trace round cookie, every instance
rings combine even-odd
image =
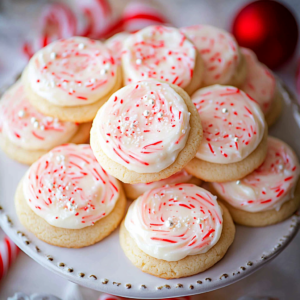
[[[18,186],[15,197],[16,211],[22,224],[40,239],[52,245],[70,248],[78,248],[88,246],[100,241],[111,233],[119,224],[125,212],[126,200],[122,188],[116,179],[106,173],[97,162],[93,155],[89,145],[78,145],[68,144],[54,149],[34,163]]]
[[[147,183],[129,184],[123,183],[123,187],[127,198],[134,200],[136,199],[144,193],[152,189],[164,186],[168,184],[171,185],[171,184],[186,183],[191,183],[200,186],[202,182],[201,180],[189,174],[184,170],[182,170],[165,179],[158,181]]]
[[[299,181],[300,169],[298,160],[292,149],[285,143],[269,136],[268,141],[268,151],[266,159],[260,167],[252,173],[240,180],[231,182],[219,183],[211,183],[210,188],[224,203],[229,210],[235,222],[239,224],[254,227],[265,226],[275,224],[284,220],[289,217],[296,211],[300,204],[300,185]]]
[[[185,168],[188,172],[196,177],[209,182],[223,182],[231,180],[237,180],[249,174],[261,165],[266,157],[267,149],[267,126],[263,115],[257,103],[250,97],[242,91],[237,88],[227,86],[215,85],[210,87],[204,88],[199,90],[192,96],[192,100],[199,112],[203,128],[203,140],[199,148],[195,158],[191,160]]]
[[[31,104],[42,113],[59,119],[59,120],[82,123],[92,121],[100,107],[106,102],[110,95],[119,89],[122,83],[121,70],[115,61],[109,49],[102,42],[80,37],[73,37],[68,39],[58,40],[41,49],[32,57],[22,75],[22,80],[25,87],[25,91]]]
[[[270,70],[265,66],[258,61],[256,55],[252,50],[245,48],[241,48],[241,51],[245,59],[247,67],[247,75],[244,83],[242,84],[241,89],[251,96],[259,105],[266,118],[266,121],[269,126],[273,124],[279,116],[281,112],[282,104],[283,99],[277,83],[276,79]]]
[[[7,156],[8,156],[12,159],[24,164],[30,165],[36,161],[50,150],[28,150],[20,147],[11,142],[3,133],[0,133],[0,146]],[[70,143],[79,144],[85,143],[89,141],[89,136],[91,127],[91,123],[84,123],[77,126],[79,127],[77,131],[68,142]]]
[[[226,206],[229,211],[234,222],[241,225],[252,227],[262,227],[276,224],[281,222],[285,220],[290,217],[294,213],[295,213],[300,206],[300,185],[298,182],[296,189],[294,197],[288,201],[283,204],[279,211],[275,209],[267,211],[258,212],[256,213],[252,213],[235,208],[225,201],[219,201]]]
[[[202,86],[208,86],[216,84],[239,86],[244,82],[247,71],[245,60],[234,37],[229,33],[213,26],[200,24],[179,29],[193,42],[202,58],[204,64],[203,79]]]
[[[205,161],[195,158],[191,160],[185,168],[190,174],[203,180],[209,182],[225,182],[229,180],[237,180],[244,177],[252,172],[256,168],[260,166],[263,162],[266,156],[267,150],[267,129],[261,142],[257,148],[245,159],[239,162],[234,163],[230,164],[218,164]]]
[[[88,141],[91,123],[76,124],[71,122],[63,122],[53,118],[44,115],[37,111],[29,102],[24,92],[24,85],[18,80],[14,85],[9,88],[2,97],[0,104],[0,146],[5,153],[13,159],[26,164],[31,164],[54,147],[68,142],[75,143],[83,143]]]
[[[112,95],[108,102],[100,109],[93,123],[91,134],[91,146],[96,157],[104,169],[112,175],[126,183],[147,183],[167,178],[179,171],[194,157],[202,138],[202,129],[199,115],[189,97],[182,89],[177,86],[149,79],[138,83],[128,85]]]
[[[190,95],[201,86],[203,75],[203,64],[201,56],[197,52],[193,44],[187,39],[185,35],[175,28],[158,25],[149,26],[129,36],[123,43],[122,61],[124,85],[146,79],[151,78],[160,80],[177,85],[184,89]]]
[[[149,222],[159,223],[159,221],[151,217],[145,212],[138,222],[136,216],[138,201],[146,203],[147,197],[151,197],[150,192],[133,202],[121,226],[120,233],[120,244],[125,254],[133,264],[144,272],[161,278],[170,279],[185,277],[194,275],[204,271],[211,267],[223,258],[234,239],[235,231],[235,227],[228,211],[225,206],[217,203],[216,198],[207,191],[195,186],[188,184],[183,184],[178,186],[181,187],[189,194],[190,192],[189,188],[197,190],[196,200],[185,201],[179,196],[179,204],[175,208],[182,211],[180,215],[167,218],[168,212],[165,210],[159,211],[159,215],[166,219],[163,224],[153,224]],[[199,204],[204,213],[201,218],[186,218],[183,216],[190,216],[185,211],[192,211],[187,207],[195,206],[195,215],[198,215]],[[209,216],[217,214],[221,220]],[[131,227],[128,225],[130,220],[135,220]],[[158,209],[148,202],[155,210],[154,217]],[[172,187],[163,190],[167,194]],[[156,192],[161,191],[163,188],[153,190]],[[135,225],[138,230],[134,232],[133,228]],[[217,226],[220,220],[222,228]],[[176,234],[177,231],[184,232],[183,234]],[[164,257],[165,259],[154,257],[156,256]],[[210,196],[209,202],[205,201]],[[139,200],[144,196],[144,201]],[[141,232],[145,232],[142,238]],[[172,199],[174,206],[176,202]],[[187,227],[183,224],[189,223]],[[155,201],[152,197],[150,201]],[[139,228],[148,228],[146,230]],[[144,245],[145,249],[141,249]],[[179,223],[183,225],[178,226]]]
[[[122,194],[117,202],[115,207],[111,213],[107,217],[96,222],[95,225],[76,230],[60,228],[52,226],[43,219],[34,213],[27,204],[22,191],[22,181],[18,187],[15,199],[16,210],[21,223],[36,236],[41,240],[49,244],[62,247],[73,248],[79,248],[95,244],[108,236],[111,232],[115,230],[121,221],[124,215],[126,206],[126,197]]]

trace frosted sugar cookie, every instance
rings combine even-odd
[[[99,41],[81,37],[71,37],[73,38],[59,40],[52,43],[38,51],[31,59],[22,76],[22,80],[24,84],[26,93],[32,105],[41,112],[64,121],[81,122],[87,122],[93,120],[98,109],[104,104],[111,94],[121,87],[121,72],[110,51],[104,44]]]
[[[203,81],[202,86],[207,86],[215,84],[220,84],[238,86],[244,82],[246,75],[246,65],[243,56],[241,55],[239,47],[234,37],[230,33],[215,27],[207,25],[197,25],[189,27],[181,28],[181,31],[193,42],[202,58],[204,65]]]
[[[204,271],[219,261],[225,254],[233,241],[235,233],[235,228],[229,212],[224,206],[217,203],[216,197],[206,190],[192,184],[180,184],[171,186],[158,188],[147,192],[131,204],[125,219],[121,226],[120,235],[121,246],[126,255],[133,264],[144,272],[167,279],[190,276]]]
[[[150,78],[162,80],[172,84],[176,84],[185,90],[189,95],[201,86],[203,69],[203,63],[200,55],[198,55],[194,45],[187,39],[185,35],[175,28],[162,26],[149,26],[129,36],[124,42],[122,56],[122,62],[124,82],[126,84]]]
[[[279,116],[281,112],[282,106],[282,96],[279,90],[278,85],[274,76],[270,70],[265,66],[258,61],[256,55],[252,50],[245,48],[241,48],[241,51],[245,59],[247,67],[247,74],[245,82],[242,84],[241,89],[247,93],[253,98],[257,101],[265,116],[267,124],[270,126],[276,121]]]
[[[124,41],[129,37],[130,33],[126,32],[121,32],[114,35],[105,41],[105,45],[109,48],[111,52],[114,57],[115,61],[120,65],[121,65],[121,58],[123,47]]]
[[[58,147],[43,156],[31,166],[17,188],[15,199],[16,211],[22,224],[40,239],[50,244],[63,247],[76,248],[88,246],[100,241],[111,233],[118,225],[124,215],[126,202],[121,186],[117,180],[105,172],[94,156],[89,145],[81,145],[67,144]]]
[[[237,180],[249,174],[261,165],[265,158],[267,151],[267,126],[262,112],[257,103],[245,93],[237,88],[229,86],[215,85],[198,90],[192,97],[192,100],[199,113],[203,128],[203,140],[194,159],[185,167],[189,173],[201,179],[211,182],[222,182],[232,180]]]
[[[249,226],[265,226],[281,222],[290,216],[296,211],[300,204],[300,185],[298,181],[300,172],[298,160],[293,150],[285,143],[278,139],[272,137],[268,137],[268,150],[266,159],[262,165],[252,173],[240,180],[221,183],[211,183],[213,189],[224,202],[236,223]]]
[[[91,146],[96,157],[102,166],[107,172],[126,183],[147,183],[167,178],[179,171],[195,156],[202,137],[202,128],[198,112],[187,94],[178,86],[150,79],[127,85],[115,93],[111,97],[98,112],[93,124],[91,132]]]
[[[155,188],[158,188],[167,185],[182,183],[191,183],[196,185],[200,185],[202,182],[201,180],[189,174],[184,170],[182,170],[165,179],[160,180],[155,182],[146,183],[128,184],[124,183],[123,185],[125,193],[127,197],[128,198],[134,200],[144,193]]]
[[[56,118],[46,116],[36,110],[29,102],[24,92],[24,88],[22,83],[18,81],[3,95],[0,104],[0,145],[4,152],[10,157],[22,163],[31,164],[54,147],[68,142],[77,143],[85,143],[89,138],[89,132],[91,127],[91,123],[77,124],[69,122],[58,121]]]

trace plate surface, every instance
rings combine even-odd
[[[300,218],[298,214],[279,224],[263,228],[249,228],[241,226],[237,226],[236,238],[225,257],[213,267],[203,273],[182,279],[164,280],[144,273],[132,265],[123,252],[120,246],[117,230],[106,239],[95,245],[80,249],[66,249],[49,245],[41,241],[23,227],[17,217],[14,207],[14,193],[18,183],[28,168],[7,158],[4,154],[0,152],[0,225],[9,237],[27,254],[43,266],[71,281],[95,290],[126,297],[141,298],[148,298],[152,299],[197,294],[217,289],[233,283],[249,275],[280,253],[294,237],[299,228]],[[270,134],[280,138],[288,143],[296,152],[299,157],[300,151],[300,139],[295,137],[300,136],[300,115],[295,100],[284,90],[285,101],[284,108],[281,118],[270,130]]]

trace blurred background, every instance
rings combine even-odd
[[[263,2],[247,9],[247,4],[255,1],[235,0],[224,1],[220,0],[142,0],[137,2],[143,5],[141,11],[148,19],[143,19],[127,20],[129,24],[121,27],[119,23],[122,19],[134,14],[137,6],[136,1],[124,0],[108,0],[110,9],[106,7],[103,11],[97,7],[97,1],[101,4],[102,0],[66,0],[62,1],[30,0],[0,0],[0,85],[8,83],[12,77],[21,71],[28,59],[23,49],[26,42],[34,53],[44,44],[42,40],[45,33],[50,36],[49,41],[62,37],[67,37],[73,35],[85,35],[95,38],[105,38],[113,33],[112,27],[116,26],[115,31],[120,31],[126,29],[130,31],[138,29],[157,19],[149,19],[149,17],[153,17],[177,27],[201,23],[215,25],[235,33],[240,43],[250,48],[256,47],[255,43],[268,34],[286,39],[279,43],[273,42],[270,49],[263,46],[255,49],[261,61],[263,56],[271,59],[272,54],[281,50],[290,54],[291,48],[295,49],[294,44],[298,35],[294,30],[292,13],[298,25],[300,17],[300,0],[290,0],[280,1],[281,6],[266,7]],[[282,64],[275,70],[287,78],[288,83],[295,79],[300,52],[298,46],[289,58],[288,63]],[[48,4],[59,3],[62,7],[54,7]],[[271,32],[264,32],[266,27]]]
[[[239,43],[254,50],[260,59],[276,72],[284,81],[299,99],[300,89],[299,61],[300,57],[298,38],[299,34],[298,27],[300,16],[300,0],[270,1],[220,0],[158,0],[148,1],[112,0],[67,0],[63,1],[29,0],[0,0],[0,87],[10,85],[20,73],[33,53],[55,39],[68,37],[74,35],[83,35],[99,39],[104,39],[116,32],[124,30],[133,31],[154,23],[166,23],[178,27],[202,23],[218,26],[234,33]],[[300,286],[298,282],[300,277],[300,233],[296,237],[286,250],[264,268],[244,280],[225,288],[199,296],[194,296],[193,299],[229,299],[271,299],[300,299]],[[0,299],[6,299],[18,292],[31,293],[51,293],[64,299],[98,299],[99,293],[83,288],[79,292],[84,298],[66,298],[66,295],[78,295],[78,287],[74,286],[58,276],[45,269],[25,255],[21,253],[9,271],[6,277],[0,280]],[[0,230],[0,241],[4,235]]]

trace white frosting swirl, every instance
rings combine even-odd
[[[204,68],[203,82],[206,86],[218,83],[221,84],[228,84],[236,72],[241,59],[238,45],[234,37],[230,33],[215,27],[207,25],[196,25],[180,29],[194,44],[202,57],[204,64]]]
[[[217,243],[222,233],[223,221],[221,209],[216,200],[216,197],[206,190],[192,184],[178,184],[168,187],[163,187],[152,190],[144,194],[131,204],[125,219],[125,227],[140,249],[150,256],[168,261],[177,261],[184,258],[189,255],[194,255],[205,253]]]
[[[205,161],[222,164],[227,164],[241,161],[254,151],[261,141],[265,130],[265,123],[264,116],[256,102],[242,91],[237,88],[229,86],[215,85],[198,90],[191,98],[196,107],[200,115],[203,129],[203,139],[197,152],[196,157]]]
[[[73,38],[59,40],[52,43],[38,51],[31,59],[28,65],[26,75],[28,78],[26,80],[29,84],[33,92],[53,104],[59,106],[78,106],[90,104],[97,101],[107,94],[115,86],[117,78],[117,65],[108,48],[102,42],[82,37],[71,37]]]
[[[231,205],[241,210],[252,212],[259,212],[274,209],[279,210],[282,204],[292,198],[300,174],[299,163],[294,151],[285,143],[278,139],[269,136],[268,141],[268,150],[266,159],[260,167],[244,178],[238,181],[222,183],[213,183],[214,189]]]
[[[255,54],[251,49],[241,48],[241,51],[244,56],[246,62],[247,70],[247,74],[246,79],[241,88],[244,91],[249,94],[252,98],[256,100],[264,114],[265,114],[270,110],[275,93],[276,89],[276,81],[273,74],[271,72],[267,67],[259,62]]]
[[[58,145],[68,142],[77,131],[79,127],[76,123],[58,121],[58,120],[44,115],[36,110],[29,102],[24,92],[24,88],[22,83],[18,80],[3,96],[0,103],[0,132],[6,137],[15,145],[27,150],[48,150]]]
[[[184,101],[178,93],[166,83],[162,83],[155,80],[147,80],[140,82],[128,85],[124,87],[112,95],[108,101],[101,107],[94,121],[94,124],[102,151],[111,159],[122,165],[128,169],[140,173],[156,173],[170,166],[176,159],[179,153],[185,146],[189,134],[190,126],[189,124],[190,114]]]
[[[26,174],[23,184],[23,192],[28,205],[39,216],[53,226],[63,228],[74,229],[78,229],[93,225],[99,220],[108,215],[113,209],[119,197],[119,185],[117,180],[108,174],[104,170],[97,161],[89,145],[82,145],[66,144],[56,148],[42,157],[32,165]]]
[[[167,82],[172,83],[184,88],[189,84],[193,76],[196,57],[196,51],[194,45],[176,28],[161,26],[156,25],[147,27],[131,35],[125,40],[123,48],[122,59],[123,70],[126,84],[150,78],[163,80]]]

